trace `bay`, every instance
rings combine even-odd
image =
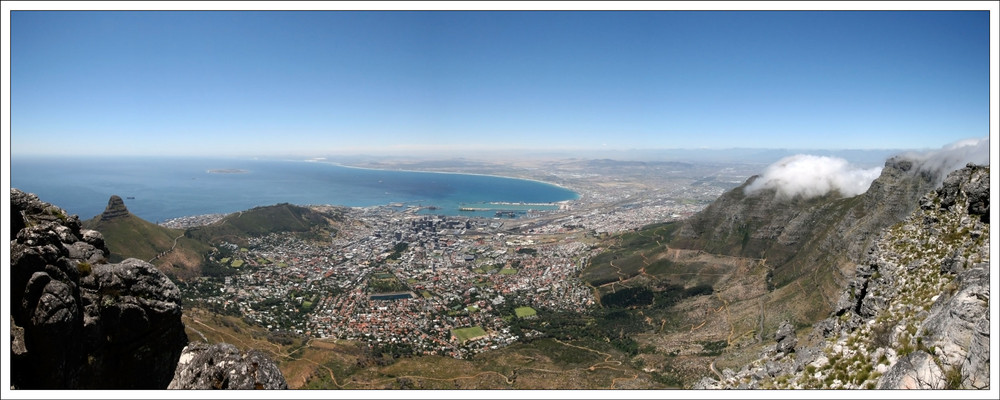
[[[494,216],[490,211],[461,211],[462,205],[492,203],[550,203],[576,199],[578,195],[569,189],[537,181],[482,175],[380,170],[345,167],[329,163],[289,160],[129,157],[91,158],[20,157],[11,161],[11,186],[37,195],[44,201],[54,204],[83,219],[94,217],[103,211],[111,195],[122,196],[130,212],[153,223],[184,216],[235,212],[259,206],[287,203],[303,205],[326,204],[356,207],[365,207],[401,203],[407,206],[433,206],[439,208],[428,212],[446,215]]]

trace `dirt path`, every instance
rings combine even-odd
[[[184,236],[184,234],[180,234],[180,235],[174,238],[173,240],[173,244],[171,248],[162,252],[155,256],[147,262],[151,263],[163,256],[171,252],[176,248],[177,242],[180,238]]]
[[[329,374],[330,378],[337,387],[343,389],[344,385],[338,382],[334,374],[333,370],[326,366],[309,359],[291,356],[291,352],[287,353],[282,353],[279,345],[272,343],[266,342],[276,348],[276,350],[264,349],[259,349],[272,355],[272,357],[298,361],[304,361],[321,368],[326,369]],[[257,349],[257,345],[249,345],[235,336],[223,331],[214,328],[202,322],[195,317],[185,316],[193,322],[216,333],[227,337],[234,342],[245,348],[252,348]],[[187,324],[186,327],[196,332],[207,342],[209,342],[206,336],[202,332]],[[302,347],[309,347],[314,339],[310,338]]]
[[[720,382],[724,380],[724,378],[722,374],[715,368],[715,360],[711,361],[709,366],[711,371],[712,372],[718,377]]]

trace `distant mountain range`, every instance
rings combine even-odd
[[[350,164],[371,162],[383,159],[408,160],[417,163],[423,160],[448,158],[448,161],[439,161],[427,162],[426,166],[430,167],[470,165],[475,166],[483,161],[498,160],[551,159],[600,159],[621,161],[703,163],[708,162],[729,163],[770,164],[782,158],[797,154],[808,154],[843,158],[853,164],[864,166],[879,166],[888,158],[912,150],[902,149],[874,149],[856,150],[740,148],[726,149],[640,149],[618,150],[556,150],[548,151],[527,149],[521,150],[501,150],[486,152],[470,151],[455,159],[454,154],[396,155],[330,155],[322,159]]]

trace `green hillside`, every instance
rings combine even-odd
[[[306,207],[302,207],[285,203],[275,205],[260,207],[232,214],[213,224],[189,229],[185,236],[207,243],[216,244],[224,241],[245,246],[247,237],[256,236],[261,236],[277,232],[295,232],[305,239],[317,239],[328,238],[330,234],[336,233],[336,227],[342,219],[342,214],[335,212],[321,213]]]
[[[151,262],[169,275],[183,279],[200,275],[201,266],[205,255],[212,249],[208,245],[193,239],[185,237],[183,230],[165,228],[142,219],[132,214],[128,214],[103,221],[99,216],[84,222],[84,227],[100,231],[111,253],[110,262],[116,262],[128,258],[135,258]]]

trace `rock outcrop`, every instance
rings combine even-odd
[[[10,293],[12,328],[11,333],[18,345],[11,349],[12,386],[20,388],[108,388],[153,389],[166,387],[173,375],[173,369],[187,340],[181,320],[180,292],[170,280],[148,263],[133,259],[117,264],[105,264],[109,252],[99,232],[82,229],[78,217],[67,215],[64,210],[40,201],[36,196],[11,189],[12,225],[22,227],[15,234],[11,243],[11,270]]]
[[[775,335],[775,341],[777,342],[776,351],[782,354],[786,354],[794,352],[797,344],[797,340],[794,328],[789,321],[785,320],[778,329]]]
[[[104,212],[100,216],[100,221],[109,221],[129,215],[129,212],[122,199],[116,195],[112,195]]]
[[[40,200],[34,195],[10,189],[12,234],[8,293],[11,306],[11,369],[11,387],[17,389],[165,389],[174,377],[183,350],[188,342],[181,319],[181,293],[169,278],[149,263],[136,259],[129,259],[113,264],[106,263],[110,253],[100,232],[82,229],[79,218]],[[253,369],[245,368],[229,373],[231,382],[259,382],[268,387],[277,387],[275,377],[282,377],[273,362],[261,355],[252,355],[245,360]],[[111,214],[127,213],[120,199],[109,202]],[[197,375],[198,369],[185,366],[186,371]],[[250,374],[240,379],[240,371]]]
[[[814,325],[811,336],[821,338],[820,345],[796,349],[793,357],[787,357],[780,342],[788,336],[780,333],[775,337],[780,344],[766,348],[762,358],[736,372],[723,370],[724,379],[703,378],[695,388],[784,388],[989,389],[989,295],[989,167],[970,165],[948,175],[940,187],[921,198],[908,218],[882,232],[848,284],[830,317]]]
[[[243,355],[235,346],[228,344],[218,344],[192,343],[187,346],[181,355],[173,380],[167,388],[172,389],[288,389],[287,384],[283,376],[274,363],[260,351],[252,350]]]

